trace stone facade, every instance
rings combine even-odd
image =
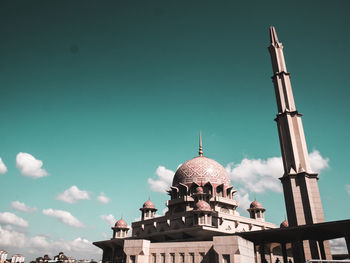
[[[93,244],[103,249],[103,262],[139,262],[166,263],[174,262],[193,263],[206,262],[210,263],[221,262],[254,262],[256,256],[254,252],[254,244],[234,234],[238,232],[260,230],[275,228],[275,225],[264,220],[265,209],[260,202],[255,200],[249,208],[250,218],[240,216],[236,209],[238,205],[234,195],[236,191],[231,184],[226,170],[217,162],[204,156],[200,142],[200,155],[184,163],[175,173],[173,183],[168,192],[170,198],[166,203],[168,210],[164,216],[156,216],[156,209],[152,201],[148,200],[141,207],[141,220],[132,223],[132,230],[131,237],[127,237],[128,230],[127,223],[122,219],[118,220],[113,228],[113,236],[111,240],[97,242]]]
[[[242,217],[236,210],[239,204],[235,199],[235,190],[224,167],[214,160],[203,156],[202,139],[200,135],[198,156],[186,162],[178,168],[174,176],[172,184],[168,192],[170,198],[167,202],[168,211],[162,216],[156,216],[156,208],[151,200],[146,201],[141,208],[141,217],[140,221],[133,222],[131,236],[128,235],[129,228],[124,220],[119,220],[113,228],[113,235],[111,240],[93,242],[103,250],[102,262],[153,263],[223,263],[246,263],[255,262],[259,263],[290,262],[292,249],[294,256],[294,262],[305,262],[305,259],[320,258],[318,241],[302,241],[291,245],[287,243],[279,244],[272,243],[266,244],[260,240],[256,245],[236,234],[242,232],[255,231],[276,228],[274,224],[265,221],[265,208],[255,199],[248,210],[250,218]],[[284,170],[284,174],[281,180],[283,187],[288,218],[280,227],[296,226],[323,222],[324,218],[317,181],[318,177],[311,169],[301,118],[295,106],[290,80],[290,75],[287,71],[284,59],[282,44],[278,41],[275,29],[271,26],[270,31],[271,43],[269,50],[271,55],[273,71],[273,81],[276,94],[278,113],[276,119],[279,134]],[[329,243],[324,241],[324,249],[329,260],[330,256]]]
[[[246,263],[250,263],[255,261],[254,247],[253,243],[237,236],[215,236],[212,241],[196,241],[174,242],[162,242],[154,243],[148,240],[142,239],[125,239],[123,246],[125,255],[123,261],[119,262],[134,263],[194,263],[235,262]]]

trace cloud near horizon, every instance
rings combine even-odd
[[[15,201],[11,202],[11,207],[17,210],[29,213],[37,212],[35,211],[39,210],[35,207],[30,207],[23,203],[18,201]]]
[[[2,212],[4,213],[0,213],[0,224],[8,225],[12,225],[21,227],[25,228],[29,226],[29,224],[27,221],[20,217],[12,213],[8,212]]]
[[[16,165],[22,175],[25,176],[30,177],[35,179],[43,177],[48,176],[48,174],[45,169],[42,169],[43,163],[42,161],[37,159],[33,156],[30,154],[21,152],[17,154],[16,159]]]
[[[77,186],[73,185],[68,189],[61,193],[55,198],[58,200],[60,200],[64,202],[69,203],[71,204],[76,203],[81,200],[89,200],[90,198],[90,196],[88,192],[83,190],[79,190],[79,189]]]
[[[35,258],[36,256],[44,254],[42,253],[48,254],[52,257],[58,253],[58,248],[64,251],[67,256],[72,256],[71,253],[76,254],[73,256],[80,258],[94,258],[95,260],[99,260],[103,251],[93,245],[92,242],[84,238],[78,237],[72,240],[68,241],[62,240],[64,239],[54,240],[48,239],[48,237],[41,235],[37,235],[33,237],[29,237],[25,234],[11,229],[6,229],[0,226],[0,247],[1,247],[7,250],[21,248],[21,253],[26,254],[26,256],[31,255]]]
[[[273,157],[265,159],[252,159],[244,158],[239,164],[230,163],[225,167],[231,180],[239,185],[245,192],[237,193],[242,195],[243,205],[249,196],[246,196],[247,191],[257,193],[264,193],[265,191],[282,192],[282,188],[279,179],[283,174],[283,165],[281,157]],[[156,179],[148,178],[148,183],[151,190],[157,192],[165,192],[170,188],[175,172],[163,166],[158,166],[155,172]],[[318,173],[322,170],[329,167],[329,159],[322,156],[319,151],[315,150],[309,154],[311,168]]]
[[[80,227],[78,228],[85,227],[85,225],[72,215],[70,212],[62,210],[55,210],[50,208],[48,209],[43,209],[42,212],[45,215],[56,218],[56,219],[65,224],[75,227]]]

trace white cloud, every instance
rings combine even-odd
[[[103,193],[105,192],[101,192],[99,196],[97,198],[98,201],[102,203],[106,204],[110,202],[110,199]]]
[[[152,190],[156,192],[162,192],[162,193],[169,189],[172,183],[173,177],[175,173],[174,171],[168,169],[163,166],[158,166],[155,173],[158,178],[156,179],[148,178],[148,183],[151,189]]]
[[[88,192],[83,190],[79,190],[77,186],[73,185],[68,189],[61,193],[57,196],[57,199],[63,201],[67,203],[75,203],[81,200],[89,200],[90,198],[90,196]]]
[[[54,255],[58,254],[57,247],[64,251],[67,256],[71,256],[74,258],[82,258],[100,260],[102,252],[103,251],[92,244],[92,242],[85,238],[79,237],[72,240],[68,241],[62,239],[56,240],[52,240],[45,236],[39,235],[32,237],[28,237],[23,233],[12,230],[6,229],[0,226],[0,247],[8,251],[16,249],[21,248],[21,253],[27,257],[35,257],[42,254],[45,250],[45,254]]]
[[[331,250],[332,254],[347,254],[347,249],[346,245],[345,240],[344,238],[340,238],[331,240],[330,241]]]
[[[106,222],[109,226],[113,227],[115,225],[116,221],[115,217],[111,214],[107,215],[101,215],[100,218]]]
[[[10,229],[6,229],[1,226],[0,227],[0,247],[22,247],[25,243],[25,234]]]
[[[348,194],[350,195],[350,185],[346,185],[345,188]]]
[[[309,157],[311,168],[314,172],[319,173],[324,169],[329,167],[329,158],[326,158],[322,157],[322,156],[318,150],[315,150],[309,154]]]
[[[249,197],[249,194],[245,189],[241,188],[235,193],[235,198],[238,202],[238,207],[239,211],[247,214],[247,210],[250,206],[251,202],[252,202]]]
[[[281,157],[272,157],[265,160],[261,159],[252,159],[244,158],[239,164],[229,163],[226,168],[230,177],[233,182],[241,184],[243,187],[251,192],[262,193],[268,190],[276,192],[282,192],[281,182],[277,179],[283,175],[283,165]],[[328,167],[329,158],[323,158],[319,152],[316,150],[310,153],[310,164],[313,171],[319,172],[323,169]]]
[[[0,213],[0,223],[3,224],[8,225],[8,224],[17,226],[22,227],[28,227],[29,225],[27,221],[20,217],[12,213],[8,212],[3,212],[5,213]]]
[[[0,158],[0,174],[4,174],[8,171],[6,166],[3,161],[1,157]]]
[[[17,210],[30,213],[38,211],[36,207],[30,207],[21,202],[17,201],[12,201],[14,202],[11,202],[12,209],[13,208]]]
[[[281,157],[272,157],[265,160],[261,159],[251,159],[245,158],[238,164],[230,163],[225,167],[230,177],[233,182],[240,184],[240,186],[251,192],[262,193],[268,190],[276,192],[282,192],[281,182],[277,179],[283,175],[283,165]],[[174,171],[170,170],[163,166],[158,166],[155,172],[156,179],[148,178],[148,182],[150,189],[156,192],[164,192],[169,189],[172,183],[173,177],[175,173]],[[310,153],[309,157],[312,170],[318,173],[322,170],[329,167],[329,159],[322,157],[319,151],[315,150]]]
[[[47,170],[42,169],[43,163],[41,160],[37,160],[35,157],[28,153],[23,153],[21,152],[17,154],[16,159],[16,165],[22,175],[34,178],[40,178],[48,175],[49,174],[45,171]]]
[[[60,221],[68,225],[75,227],[84,227],[86,226],[82,223],[69,212],[68,211],[60,210],[56,210],[49,208],[51,209],[43,209],[42,213],[48,216],[50,216],[56,218]]]
[[[281,192],[282,190],[280,183],[277,179],[282,176],[283,170],[281,158],[273,157],[266,160],[258,159],[249,159],[245,158],[238,164],[229,163],[226,168],[227,171],[232,181],[237,183],[241,183],[244,188],[252,192],[259,192],[257,193],[265,192],[265,190],[270,190],[278,192]]]

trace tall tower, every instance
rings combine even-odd
[[[296,109],[291,86],[290,77],[286,67],[283,51],[283,45],[279,41],[274,27],[270,27],[270,46],[268,47],[271,57],[273,73],[272,80],[274,85],[278,111],[276,118],[282,155],[284,170],[284,175],[280,178],[283,188],[289,226],[296,226],[324,222],[324,216],[318,186],[318,174],[311,170],[307,147],[301,117],[303,116]],[[329,244],[328,242],[304,241],[303,244],[293,244],[294,255],[300,255],[300,258],[294,260],[300,262],[313,258],[315,259],[323,257],[331,259]],[[323,254],[323,246],[325,252]]]

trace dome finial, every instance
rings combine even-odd
[[[200,130],[199,141],[199,156],[203,156],[202,140],[201,132]]]

